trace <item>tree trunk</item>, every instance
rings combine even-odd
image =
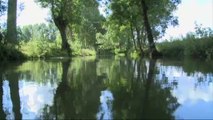
[[[59,30],[62,40],[61,49],[67,51],[67,52],[69,56],[72,54],[71,51],[70,46],[68,42],[66,32],[66,28],[67,26],[66,21],[62,20],[62,18],[60,17],[55,18],[57,17],[53,17],[54,22],[56,26]]]
[[[136,25],[137,40],[140,51],[140,52],[143,57],[144,53],[142,46],[141,40],[140,31],[137,27]]]
[[[16,14],[17,8],[16,10],[17,6],[17,0],[9,0],[8,3],[8,12],[7,16],[8,14],[7,19],[7,41],[10,43],[15,43],[17,42],[17,38],[16,23],[16,16],[17,12]]]
[[[62,43],[61,48],[63,50],[67,50],[68,54],[71,54],[71,51],[70,46],[67,39],[66,31],[66,27],[63,27],[63,26],[59,28],[60,34],[62,39]]]
[[[160,55],[161,54],[157,51],[154,41],[151,28],[149,22],[147,13],[147,9],[148,9],[146,5],[145,0],[141,0],[142,9],[143,17],[144,24],[146,31],[148,39],[149,45],[149,53],[151,58],[155,57],[159,57]]]
[[[134,34],[133,27],[131,23],[130,24],[131,33],[132,37],[133,43],[135,50],[137,50],[135,39]]]

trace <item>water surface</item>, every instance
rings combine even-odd
[[[213,119],[213,62],[190,60],[155,60],[143,59],[133,60],[125,58],[112,58],[74,58],[71,60],[49,60],[29,61],[17,63],[13,62],[9,63],[0,63],[0,118],[13,119],[17,118],[24,119],[53,119],[76,118],[109,119],[134,119],[151,118],[174,119]]]

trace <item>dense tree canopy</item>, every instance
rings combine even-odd
[[[138,44],[138,48],[140,48],[142,53],[143,52],[141,44],[146,44],[147,41],[149,43],[149,47],[155,44],[153,40],[150,41],[149,39],[154,37],[155,40],[164,35],[165,31],[169,24],[170,25],[176,25],[178,24],[177,17],[173,16],[173,11],[176,10],[177,6],[180,2],[180,0],[164,0],[160,1],[152,0],[133,0],[135,1],[127,0],[111,0],[107,2],[104,0],[102,0],[102,4],[106,4],[107,7],[108,5],[108,10],[105,11],[111,11],[111,13],[108,18],[109,23],[115,24],[119,24],[121,26],[125,26],[129,28],[132,35],[133,42]],[[153,34],[147,40],[146,37],[150,35],[147,32],[147,22],[149,23],[148,27],[149,27],[151,31],[149,33]],[[148,21],[144,22],[146,17]],[[147,12],[146,14],[144,13]],[[115,23],[112,22],[114,21]]]
[[[86,47],[92,48],[90,47],[95,47],[97,42],[96,37],[96,33],[99,32],[103,33],[105,31],[102,29],[102,25],[104,21],[105,20],[103,16],[101,16],[98,9],[98,5],[97,1],[93,0],[81,0],[78,6],[78,10],[79,12],[78,17],[79,15],[78,19],[75,20],[77,21],[73,21],[74,23],[72,27],[72,29],[75,35],[75,40],[77,40],[81,42],[83,48],[88,48]]]
[[[159,1],[153,0],[79,0],[34,0],[43,7],[48,8],[50,11],[51,19],[49,19],[48,24],[28,25],[29,26],[19,27],[16,32],[16,16],[17,6],[13,0],[10,0],[7,6],[5,0],[0,0],[0,15],[4,15],[8,5],[8,17],[7,26],[4,31],[1,29],[0,40],[1,46],[7,46],[9,42],[14,47],[20,49],[25,54],[32,57],[53,56],[82,55],[108,54],[133,55],[148,55],[151,57],[162,55],[158,51],[165,55],[158,43],[156,48],[156,41],[164,35],[168,26],[172,25],[174,26],[178,24],[177,17],[172,14],[177,8],[178,4],[180,4],[180,0],[163,0]],[[210,37],[210,29],[202,29],[198,26],[195,27],[196,35],[192,34],[187,34],[187,38],[196,39],[206,37]],[[211,49],[208,49],[208,55],[204,56],[211,56]],[[6,32],[3,32],[8,30],[8,38],[5,40]],[[12,44],[18,41],[18,44]],[[4,56],[2,51],[2,56]]]
[[[101,27],[101,22],[104,18],[100,16],[98,9],[98,3],[94,0],[66,0],[63,1],[59,0],[36,0],[44,7],[49,7],[51,10],[52,18],[55,24],[59,30],[62,38],[62,49],[70,51],[70,46],[68,43],[68,38],[70,41],[70,43],[77,39],[78,40],[79,40],[83,47],[86,48],[87,46],[91,46],[94,47],[96,43],[96,32],[102,30]]]

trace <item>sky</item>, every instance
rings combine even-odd
[[[174,15],[178,16],[179,24],[178,26],[174,27],[169,27],[166,32],[165,37],[162,38],[164,39],[177,38],[183,36],[185,36],[187,32],[193,32],[195,27],[195,22],[198,24],[202,24],[204,28],[205,27],[209,27],[213,29],[213,0],[182,0],[182,2],[178,7],[177,11],[174,12]],[[22,26],[32,24],[41,23],[45,22],[49,15],[48,14],[48,9],[41,8],[39,5],[34,2],[34,0],[18,0],[19,2],[23,2],[24,4],[24,9],[23,11],[18,13],[17,25]]]
[[[171,37],[176,38],[182,35],[183,37],[188,32],[194,32],[195,22],[198,24],[202,24],[203,27],[211,27],[209,28],[213,29],[213,0],[182,0],[182,3],[178,6],[178,10],[174,13],[177,17],[178,15],[179,25],[175,27],[169,27],[166,32],[166,36],[163,38],[167,39]]]
[[[48,16],[49,11],[48,9],[42,8],[37,4],[39,3],[35,3],[34,0],[18,0],[20,4],[21,3],[24,3],[24,10],[20,12],[19,13],[17,21],[17,25],[22,26],[31,24],[44,23],[45,23],[47,18],[48,18],[49,14]]]

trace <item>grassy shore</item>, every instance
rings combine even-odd
[[[178,40],[168,41],[162,42],[157,44],[157,48],[163,55],[163,57],[174,58],[182,58],[184,57],[204,59],[213,59],[213,37],[208,37],[198,38],[192,37],[190,38],[186,38]],[[19,60],[25,58],[37,58],[42,58],[59,57],[68,56],[66,52],[67,51],[61,51],[60,47],[61,46],[54,43],[43,41],[29,41],[31,42],[23,43],[19,44],[17,47],[13,47],[5,46],[0,44],[0,60]],[[94,49],[73,49],[72,55],[75,56],[94,56],[97,54],[96,53]],[[129,54],[132,56],[138,56],[137,52],[134,52],[134,54]]]

